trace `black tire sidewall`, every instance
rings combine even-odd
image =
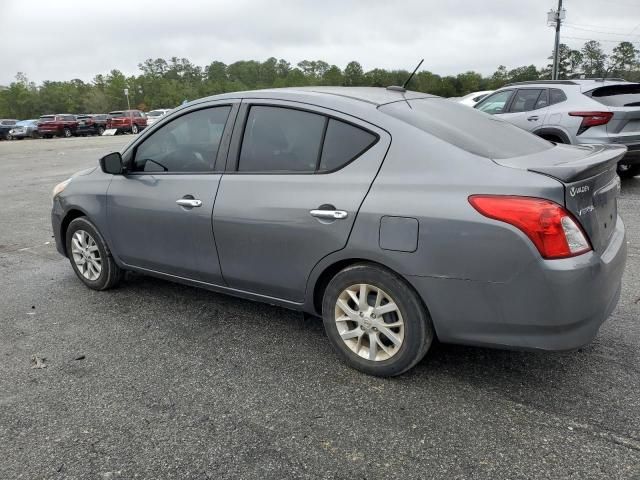
[[[80,217],[75,219],[70,223],[66,233],[65,243],[69,260],[75,273],[82,282],[91,289],[102,290],[109,288],[115,283],[114,277],[119,275],[118,268],[114,262],[104,239],[95,226],[85,217]],[[93,237],[99,250],[102,261],[101,263],[102,269],[99,277],[94,281],[85,278],[79,270],[74,261],[71,251],[71,241],[74,233],[79,230],[83,230]]]
[[[413,289],[400,277],[394,273],[375,265],[359,264],[347,268],[338,273],[330,282],[325,291],[322,308],[325,331],[334,350],[352,367],[369,374],[379,376],[394,376],[399,375],[411,368],[423,358],[432,343],[434,335],[431,320],[421,301]],[[404,341],[398,352],[388,360],[374,362],[363,358],[351,351],[339,335],[334,318],[335,302],[342,291],[349,286],[361,283],[367,283],[382,289],[391,296],[398,305],[405,324]]]

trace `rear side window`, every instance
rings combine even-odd
[[[483,112],[490,114],[497,114],[504,113],[506,105],[507,105],[513,93],[513,90],[506,90],[504,91],[497,92],[489,96],[476,105],[475,108]]]
[[[550,89],[550,105],[560,103],[567,100],[567,98],[565,94],[562,90],[558,89]]]
[[[536,101],[535,109],[537,109],[545,107],[549,105],[549,97],[548,90],[544,89],[538,98],[537,103]]]
[[[590,96],[595,100],[607,106],[620,107],[636,107],[640,106],[640,83],[632,83],[628,84],[609,85],[598,88],[586,93],[586,95]]]
[[[376,136],[369,132],[349,124],[333,119],[329,119],[326,132],[324,145],[322,151],[319,169],[321,171],[331,171],[340,168],[364,152],[377,140]]]
[[[518,90],[512,103],[509,112],[514,113],[530,111],[534,109],[537,101],[543,89],[521,89]]]
[[[238,167],[238,171],[245,172],[315,172],[318,160],[326,119],[323,115],[286,108],[269,106],[252,106],[248,115],[241,150]]]
[[[411,125],[450,144],[474,154],[488,158],[501,159],[533,154],[553,148],[553,144],[498,118],[488,116],[458,103],[439,98],[429,98],[397,102],[381,106],[379,110]]]

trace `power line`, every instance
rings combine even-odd
[[[620,33],[601,30],[596,30],[574,26],[574,24],[569,24],[565,23],[565,27],[567,28],[579,30],[588,32],[601,33],[609,35],[612,35],[628,37],[640,37],[640,34]]]

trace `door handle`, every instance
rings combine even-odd
[[[531,116],[526,119],[529,121],[536,121],[540,118],[537,116]]]
[[[189,208],[197,207],[201,207],[203,201],[196,199],[182,198],[177,200],[176,199],[176,203],[182,207]]]
[[[343,219],[347,218],[348,214],[346,211],[340,210],[329,210],[315,209],[310,211],[311,216],[318,218],[334,220],[339,219]]]

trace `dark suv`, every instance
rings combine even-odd
[[[108,129],[117,129],[116,133],[129,132],[136,134],[147,126],[147,119],[143,112],[139,110],[126,110],[122,111],[114,111],[109,113],[109,117],[106,124]]]
[[[40,117],[38,125],[38,134],[44,138],[51,138],[54,136],[60,136],[69,137],[76,135],[78,124],[78,122],[75,115],[65,114],[57,114],[55,115],[44,115]]]
[[[78,135],[102,135],[106,128],[107,121],[109,116],[106,114],[86,114],[77,116],[78,123],[77,132]]]

